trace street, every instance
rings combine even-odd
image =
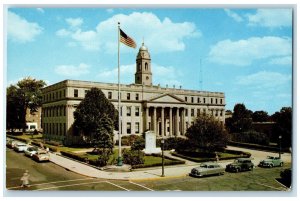
[[[289,189],[285,187],[276,180],[279,178],[280,171],[291,166],[290,163],[284,165],[284,167],[279,167],[270,169],[256,167],[253,171],[237,173],[226,173],[222,176],[213,176],[201,178],[195,178],[188,176],[177,178],[162,178],[154,180],[135,180],[127,181],[100,179],[86,177],[67,170],[50,162],[42,163],[38,163],[27,157],[22,153],[17,153],[11,149],[7,149],[6,154],[7,160],[6,185],[8,190],[38,190],[42,191],[53,190],[76,190],[109,191],[288,191]],[[25,170],[29,170],[30,176],[30,187],[26,188],[20,188],[20,179]]]

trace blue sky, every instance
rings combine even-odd
[[[286,106],[292,105],[292,9],[268,9],[184,8],[135,9],[109,8],[46,8],[9,8],[7,12],[7,84],[14,84],[19,80],[27,76],[45,80],[50,85],[66,79],[70,79],[117,83],[117,22],[121,21],[121,28],[136,41],[138,48],[134,49],[121,45],[121,82],[127,84],[134,83],[135,61],[138,50],[142,43],[143,39],[151,54],[152,62],[153,84],[164,86],[181,86],[185,89],[224,92],[226,97],[226,109],[232,110],[236,103],[244,103],[248,109],[255,111],[262,110],[267,111],[270,115]]]

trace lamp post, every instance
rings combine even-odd
[[[283,136],[279,135],[279,157],[281,160],[281,141],[282,137]]]
[[[162,173],[161,177],[162,177],[166,176],[164,174],[164,139],[161,139],[161,143],[162,155]]]

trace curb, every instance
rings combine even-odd
[[[169,179],[180,178],[185,177],[189,174],[181,174],[183,175],[173,176],[158,177],[148,178],[133,179],[129,179],[129,181],[151,181],[160,180]]]

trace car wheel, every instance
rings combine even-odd
[[[237,173],[240,171],[239,168],[236,168],[235,171]]]
[[[280,163],[280,167],[284,166],[283,165],[283,163]]]
[[[249,171],[252,171],[253,170],[253,166],[250,166],[249,169]]]

